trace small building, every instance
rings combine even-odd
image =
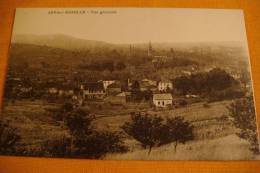
[[[148,79],[144,78],[146,79],[144,79],[140,82],[145,82],[149,84],[150,85],[156,86],[157,85],[157,81]]]
[[[28,92],[32,91],[33,88],[28,86],[29,87],[22,87],[21,86],[20,91],[25,93]]]
[[[82,92],[82,96],[84,100],[100,100],[104,99],[106,93],[105,92],[103,85],[103,83],[99,82],[93,82],[91,83],[86,83],[81,86]]]
[[[111,84],[107,87],[107,90],[106,90],[109,95],[115,95],[121,93],[122,89],[121,83],[118,81],[115,82]]]
[[[141,91],[145,91],[149,90],[154,91],[157,89],[156,83],[158,82],[147,79],[143,79],[140,83],[140,89]]]
[[[173,88],[173,83],[170,81],[160,81],[158,84],[158,90],[161,91],[166,92],[168,90],[172,90]]]
[[[157,107],[161,107],[163,108],[167,107],[172,106],[173,102],[173,98],[171,94],[169,93],[162,93],[158,94],[153,94],[153,104]]]
[[[104,80],[102,81],[103,83],[104,89],[106,90],[108,86],[116,82],[115,80]]]
[[[47,89],[47,92],[50,94],[57,94],[58,93],[58,89],[55,87],[51,87]]]

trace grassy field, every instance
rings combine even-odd
[[[147,112],[151,114],[156,114],[164,118],[178,116],[183,116],[185,119],[194,123],[194,125],[198,125],[200,126],[206,123],[209,124],[214,124],[216,125],[217,123],[215,119],[228,114],[228,111],[226,107],[232,102],[230,101],[220,101],[222,102],[217,102],[209,104],[209,107],[205,108],[202,103],[198,103],[190,105],[180,108],[169,110],[164,110],[156,111],[152,109],[149,107],[143,107],[141,110],[140,108],[136,110],[131,108],[130,110],[126,108],[125,109],[121,108],[121,109],[116,108],[110,109],[110,113],[113,115],[107,114],[97,115],[97,119],[94,122],[97,128],[110,130],[115,131],[121,130],[120,129],[120,128],[125,122],[130,120],[130,115],[129,113],[133,111],[138,111]],[[204,121],[205,123],[202,122]]]
[[[227,106],[232,101],[222,101],[220,102],[211,103],[206,107],[202,105],[205,103],[196,103],[180,108],[168,110],[155,110],[148,105],[150,104],[131,104],[123,106],[103,105],[101,109],[93,109],[96,116],[96,118],[93,122],[93,127],[99,130],[106,130],[116,132],[123,132],[121,126],[126,122],[130,120],[130,112],[137,111],[147,112],[151,114],[156,114],[164,118],[178,116],[182,116],[187,120],[191,122],[194,127],[195,140],[186,145],[180,145],[180,150],[183,156],[178,156],[178,154],[167,155],[167,151],[156,156],[156,152],[160,153],[160,151],[168,150],[167,146],[163,146],[155,150],[149,157],[146,155],[146,151],[141,150],[140,143],[126,135],[124,142],[129,148],[131,153],[127,153],[126,155],[119,155],[107,156],[107,158],[118,159],[122,158],[129,159],[176,159],[178,160],[183,159],[208,159],[206,156],[211,156],[204,153],[212,151],[217,153],[222,151],[224,146],[229,148],[225,150],[233,149],[231,148],[235,145],[242,146],[243,152],[245,152],[243,148],[249,147],[245,143],[234,136],[236,130],[229,121],[218,119],[228,113]],[[61,123],[54,120],[51,112],[47,111],[49,109],[57,108],[61,105],[55,104],[49,104],[45,102],[39,101],[32,102],[28,101],[18,101],[14,104],[11,103],[5,107],[2,117],[6,120],[8,120],[12,126],[16,127],[22,138],[19,144],[28,147],[37,147],[44,141],[48,139],[54,139],[59,136],[68,135],[67,128]],[[189,150],[195,152],[192,157],[188,155]],[[221,160],[222,155],[217,155],[211,159],[215,159],[220,158]],[[238,156],[242,153],[237,153],[237,156],[233,157],[239,159]],[[250,156],[247,152],[243,156]],[[201,155],[206,155],[205,158],[201,158]],[[206,145],[209,140],[210,145]],[[227,156],[226,158],[234,159]]]
[[[154,148],[150,154],[148,154],[148,150],[143,149],[130,152],[122,154],[110,154],[106,155],[104,159],[109,160],[247,160],[254,159],[255,156],[248,150],[249,145],[246,141],[241,139],[234,135],[229,135],[224,137],[208,140],[192,141],[185,144],[179,144],[175,153],[174,148],[174,144],[171,144],[155,148]]]
[[[50,114],[46,109],[58,107],[58,105],[54,104],[47,104],[41,101],[32,102],[26,101],[16,101],[15,105],[10,103],[10,104],[4,107],[4,112],[3,110],[2,118],[8,121],[12,127],[15,127],[22,138],[21,137],[20,145],[30,146],[33,147],[39,145],[43,141],[48,139],[55,138],[55,136],[67,135],[67,130],[58,123],[53,120]]]

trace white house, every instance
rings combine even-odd
[[[170,106],[172,106],[173,102],[173,98],[171,94],[169,93],[161,93],[159,94],[154,94],[153,97],[153,103],[156,107],[160,107],[164,108]]]
[[[158,84],[158,90],[161,91],[167,91],[167,89],[173,89],[173,83],[170,81],[160,81]]]
[[[116,82],[115,80],[104,80],[102,81],[103,83],[104,89],[106,90],[108,86]]]
[[[94,99],[100,100],[104,99],[106,93],[105,92],[104,88],[103,83],[99,82],[93,82],[91,83],[85,83],[85,84],[81,86],[83,93],[82,91],[82,96],[84,100],[96,100]]]

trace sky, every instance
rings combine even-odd
[[[58,8],[60,9],[39,8],[35,9],[31,8],[18,8],[16,11],[13,33],[13,37],[18,34],[43,35],[64,34],[79,38],[90,40],[106,41],[112,43],[141,43],[150,41],[155,42],[223,42],[227,41],[242,42],[246,42],[246,36],[243,12],[242,10],[208,9],[187,9],[165,8],[84,8],[86,9],[78,8]],[[60,13],[54,15],[54,11]]]

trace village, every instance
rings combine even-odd
[[[243,72],[229,71],[229,69],[225,68],[228,73],[223,70],[219,69],[215,66],[205,66],[202,72],[197,65],[189,65],[185,68],[185,62],[182,70],[180,70],[180,74],[176,84],[176,80],[172,77],[156,80],[153,78],[132,78],[127,77],[118,79],[112,78],[100,79],[96,78],[91,80],[85,79],[75,80],[75,76],[78,77],[78,73],[75,72],[74,77],[69,77],[69,72],[59,69],[53,69],[58,73],[49,72],[50,67],[45,64],[47,63],[41,63],[40,69],[37,71],[45,70],[48,75],[37,75],[37,73],[29,78],[22,76],[21,70],[27,70],[25,67],[15,73],[14,74],[11,68],[6,80],[5,98],[13,102],[17,99],[41,100],[45,100],[50,103],[57,103],[72,102],[76,107],[94,103],[107,103],[113,105],[125,105],[135,103],[145,103],[157,109],[171,109],[186,105],[194,102],[207,101],[205,94],[203,95],[202,91],[194,91],[193,84],[189,83],[192,79],[188,79],[188,77],[193,77],[195,81],[194,85],[199,82],[201,73],[206,77],[212,70],[212,74],[217,73],[214,77],[217,79],[218,75],[224,75],[224,77],[231,81],[226,88],[233,86],[232,81],[238,81],[240,86],[244,83],[248,84],[243,88],[248,88],[252,87],[246,81],[242,81],[244,76]],[[164,66],[173,61],[177,61],[175,53],[171,48],[171,55],[161,54],[153,48],[150,41],[146,49],[146,54],[145,58],[148,59],[155,69],[160,68],[157,66]],[[134,46],[130,45],[129,54],[133,56],[135,51]],[[126,68],[125,63],[119,62],[120,67]],[[184,88],[190,88],[189,90],[180,92]],[[90,72],[95,71],[87,68]],[[202,87],[211,87],[212,86],[201,86]],[[35,71],[34,69],[31,73]]]

